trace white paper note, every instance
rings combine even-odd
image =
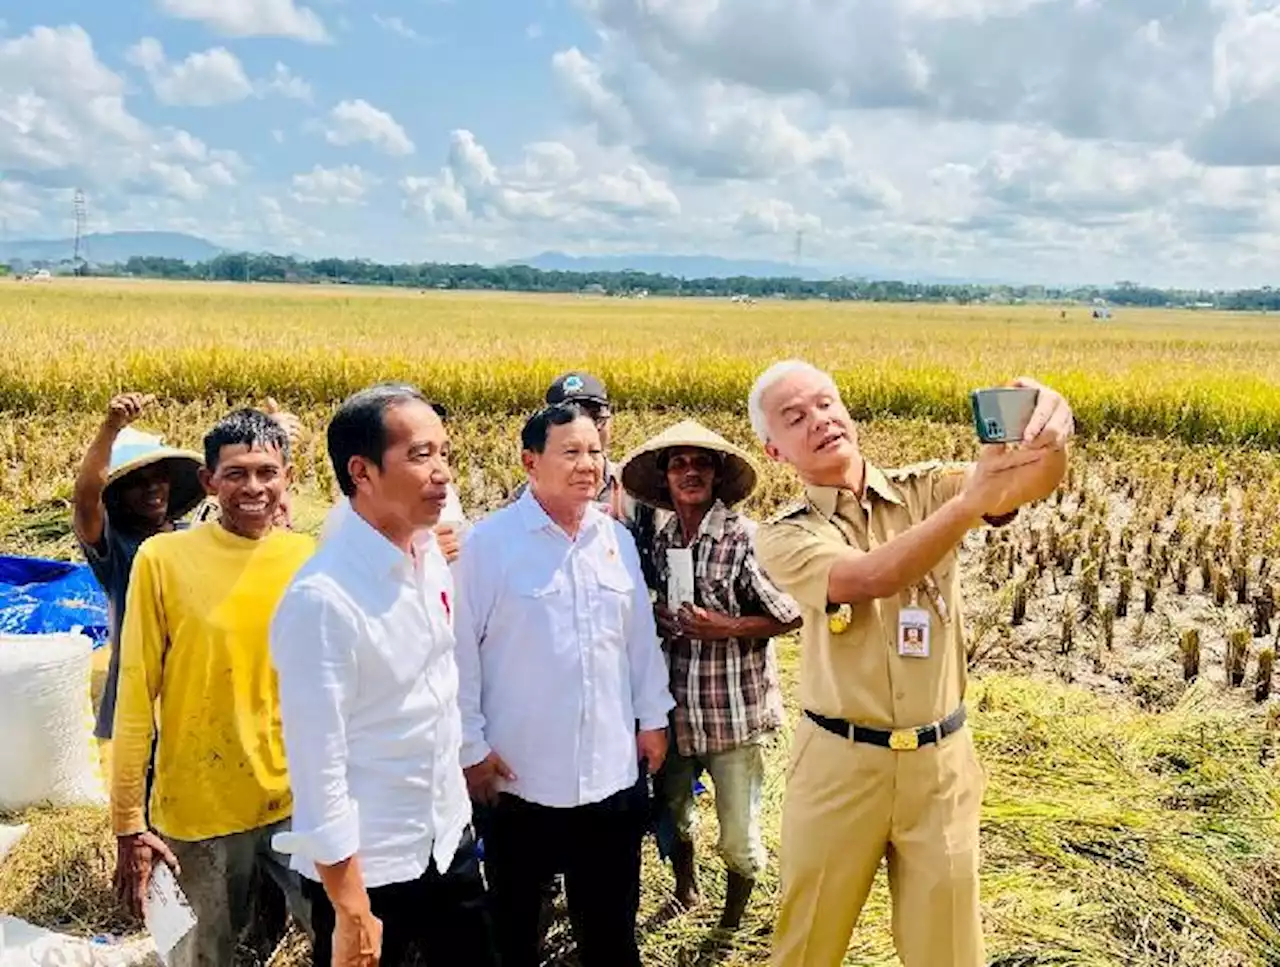
[[[196,919],[170,868],[157,858],[150,885],[145,920],[146,926],[154,941],[160,958],[166,965],[170,963],[170,954],[179,941],[195,926]]]
[[[667,607],[672,613],[686,603],[693,604],[695,600],[694,595],[694,568],[691,548],[671,548],[667,550],[668,572]]]

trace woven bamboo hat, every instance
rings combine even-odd
[[[112,448],[104,497],[109,501],[121,482],[134,471],[159,463],[166,463],[169,469],[170,487],[168,518],[173,521],[184,517],[202,501],[206,494],[197,474],[204,462],[201,454],[164,445],[161,437],[141,432],[131,427],[122,429]]]
[[[715,494],[727,506],[733,506],[749,496],[757,486],[758,472],[752,460],[745,452],[711,430],[692,420],[685,420],[655,436],[628,455],[622,467],[621,477],[624,488],[636,500],[664,510],[674,510],[668,488],[663,453],[676,448],[691,447],[712,451],[721,455],[723,462]]]

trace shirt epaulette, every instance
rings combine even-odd
[[[796,516],[808,510],[811,504],[806,500],[792,502],[767,520],[768,524],[775,524]]]

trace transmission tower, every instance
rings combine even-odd
[[[77,188],[74,195],[74,205],[75,227],[73,265],[73,271],[77,274],[81,274],[83,266],[87,263],[85,231],[87,213],[85,196],[82,190]]]

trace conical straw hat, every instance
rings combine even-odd
[[[728,506],[733,506],[749,496],[756,487],[758,472],[751,458],[742,450],[694,420],[685,420],[669,428],[640,446],[627,456],[622,466],[621,477],[624,488],[635,499],[659,509],[674,510],[666,483],[666,472],[660,467],[659,457],[663,451],[681,447],[694,447],[721,453],[724,458],[724,466],[714,494]]]
[[[167,517],[172,520],[180,519],[196,507],[206,495],[197,473],[204,463],[202,454],[166,446],[160,436],[144,433],[130,426],[121,430],[112,448],[104,496],[109,500],[111,493],[118,489],[122,480],[134,471],[164,461],[170,467],[170,497]]]

